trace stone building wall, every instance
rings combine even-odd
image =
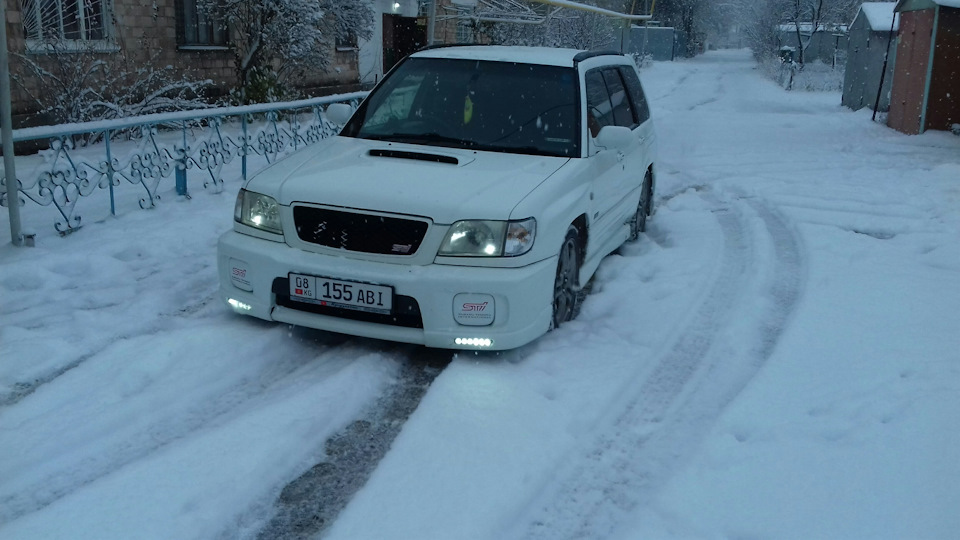
[[[105,61],[115,70],[135,71],[138,67],[151,66],[157,68],[172,66],[178,74],[183,74],[194,80],[212,80],[211,97],[227,93],[236,83],[235,52],[231,47],[195,46],[178,46],[177,34],[178,16],[178,0],[109,0],[112,6],[112,15],[108,28],[111,38],[102,42],[96,52],[88,50],[82,53],[65,52],[54,54],[28,50],[21,9],[21,0],[0,0],[7,2],[7,30],[12,72],[20,80],[12,82],[12,105],[15,116],[21,123],[39,108],[32,96],[51,89],[26,69],[22,58],[29,58],[48,69],[54,68],[55,64],[84,56],[83,62]],[[354,48],[336,49],[331,41],[331,67],[325,72],[313,74],[302,84],[304,94],[311,96],[354,90],[359,84],[357,52]],[[33,119],[31,123],[45,123],[41,120]]]

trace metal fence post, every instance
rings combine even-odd
[[[112,161],[111,144],[111,138],[112,134],[111,130],[107,130],[104,134],[105,140],[105,150],[107,161],[107,165],[106,174],[108,183],[110,202],[111,215],[116,216],[115,204],[114,181],[114,169]]]
[[[188,197],[186,171],[187,162],[186,121],[182,122],[182,141],[183,145],[182,150],[182,158],[178,160],[175,173],[175,186],[177,195]]]
[[[19,200],[19,182],[16,175],[15,158],[12,131],[12,120],[8,49],[6,23],[6,0],[0,0],[0,136],[2,136],[2,143],[7,202],[9,217],[12,243],[16,246],[24,246],[24,239],[21,227]]]
[[[248,151],[247,138],[247,123],[246,114],[241,114],[242,134],[242,157],[241,161],[242,169],[242,180],[245,182],[247,178],[247,155]]]

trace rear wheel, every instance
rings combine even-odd
[[[571,224],[560,251],[554,288],[552,328],[557,328],[564,322],[573,319],[578,310],[581,297],[578,281],[582,247],[581,246],[579,230]]]

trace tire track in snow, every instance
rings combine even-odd
[[[334,519],[366,482],[388,450],[405,422],[417,407],[433,381],[452,360],[454,354],[450,351],[418,348],[404,361],[396,382],[361,419],[356,420],[325,442],[326,460],[315,465],[283,488],[274,504],[272,516],[259,530],[257,538],[263,540],[286,540],[314,538],[333,523]],[[232,531],[225,531],[221,538],[232,538],[237,535]]]
[[[14,383],[9,391],[0,393],[0,411],[5,407],[15,405],[44,385],[48,384],[81,365],[88,360],[97,356],[116,342],[158,333],[169,328],[160,324],[162,320],[182,318],[192,319],[207,318],[213,316],[210,312],[211,306],[215,305],[216,292],[211,292],[196,302],[186,305],[174,313],[158,313],[158,319],[145,323],[145,326],[135,331],[112,337],[94,349],[61,366],[57,369],[28,381],[22,381]]]
[[[59,468],[33,480],[26,488],[15,492],[0,492],[0,525],[13,521],[27,514],[38,511],[84,487],[136,461],[144,458],[199,431],[229,420],[231,416],[239,413],[288,383],[292,375],[316,362],[317,356],[329,353],[329,347],[317,348],[318,343],[299,345],[294,351],[264,366],[263,370],[242,379],[186,409],[178,416],[158,415],[142,425],[131,428],[122,437],[104,446],[94,454],[83,449],[77,450]],[[41,381],[18,399],[23,399],[41,386],[80,366],[86,361],[97,356],[114,343],[110,343],[100,349],[82,357],[50,379]],[[119,340],[133,339],[161,333],[159,325]],[[197,320],[196,312],[185,312],[181,316]],[[266,323],[244,321],[244,323],[266,327]],[[223,321],[229,321],[228,315],[222,314]]]
[[[726,95],[726,88],[724,82],[724,73],[720,72],[718,75],[716,81],[716,87],[714,95],[691,106],[687,107],[687,111],[690,112],[694,111],[700,108],[717,102]]]
[[[663,356],[618,417],[577,462],[564,469],[547,494],[547,503],[535,515],[536,519],[521,530],[520,537],[536,539],[607,538],[629,512],[649,502],[696,449],[713,424],[770,357],[801,293],[803,265],[799,240],[781,216],[756,199],[737,199],[726,205],[710,193],[700,194],[712,205],[725,241],[717,279],[680,337]],[[752,241],[748,213],[757,217],[770,248],[764,248],[759,238]],[[758,322],[746,332],[750,339],[742,338],[740,309],[755,310],[749,320]],[[772,276],[755,276],[749,271],[760,266],[764,256],[771,256]],[[764,301],[759,313],[749,305],[756,295]]]

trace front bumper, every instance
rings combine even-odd
[[[437,348],[499,350],[516,348],[532,341],[548,330],[552,314],[552,297],[557,262],[555,257],[517,268],[496,268],[429,264],[424,266],[370,261],[309,252],[281,243],[229,231],[220,238],[218,245],[218,263],[221,298],[238,312],[264,319],[351,335],[418,344]],[[401,304],[408,311],[419,311],[419,324],[388,324],[318,313],[310,304],[302,304],[285,298],[287,278],[290,272],[345,280],[393,286],[396,298],[406,297],[403,304],[395,302],[395,312]],[[458,323],[455,314],[463,298],[491,300],[494,315],[490,323],[482,326]]]

